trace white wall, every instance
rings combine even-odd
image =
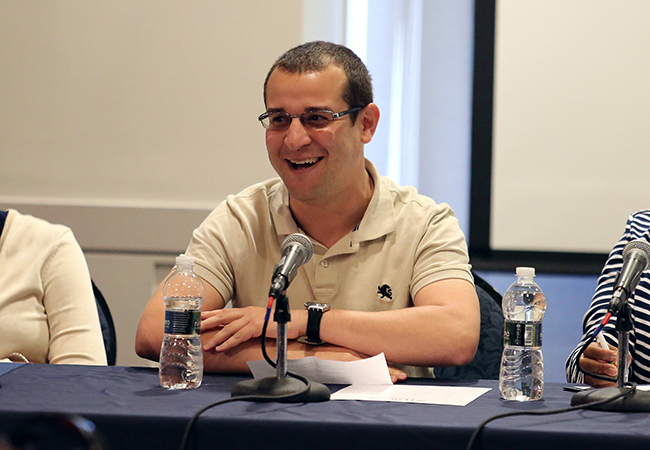
[[[249,0],[236,2],[200,0],[188,3],[169,0],[106,1],[88,2],[83,0],[25,1],[0,1],[0,116],[3,163],[0,169],[0,192],[3,198],[104,205],[167,206],[187,205],[211,207],[228,194],[274,174],[265,157],[263,130],[255,118],[264,110],[261,87],[269,66],[284,51],[302,40],[302,2],[297,0],[285,1],[280,8],[270,2]]]
[[[280,4],[259,0],[218,1],[134,0],[89,1],[81,0],[0,0],[0,208],[14,208],[72,228],[86,254],[92,275],[112,309],[118,334],[118,365],[146,364],[132,351],[136,325],[153,289],[171,266],[174,256],[185,249],[192,231],[215,205],[229,194],[275,175],[266,157],[263,129],[255,118],[263,111],[262,84],[270,65],[284,51],[302,42],[303,1],[285,0]]]

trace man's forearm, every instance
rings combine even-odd
[[[321,338],[336,345],[344,344],[363,354],[373,355],[383,352],[387,360],[394,363],[420,366],[453,365],[465,364],[473,357],[477,343],[470,325],[459,325],[457,320],[447,316],[445,311],[435,307],[427,306],[380,313],[373,313],[349,311],[335,311],[325,320],[321,329]]]
[[[471,361],[477,349],[480,331],[480,310],[474,287],[464,280],[444,280],[426,286],[420,290],[415,299],[416,306],[397,310],[374,312],[332,310],[323,315],[320,333],[322,339],[333,344],[347,347],[371,356],[383,352],[389,362],[418,366],[464,365]]]
[[[264,359],[261,348],[261,338],[247,340],[234,348],[223,352],[212,351],[204,351],[204,371],[214,373],[250,373],[247,362]],[[304,344],[290,339],[287,343],[287,359],[299,359],[308,356],[315,356],[322,359],[348,361],[363,359],[363,355],[355,351],[342,347],[331,345],[313,346]],[[267,354],[274,362],[276,359],[276,340],[267,338],[266,343]]]

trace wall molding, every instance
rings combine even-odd
[[[51,222],[65,225],[71,228],[84,252],[103,253],[148,254],[178,254],[184,252],[191,238],[192,233],[212,210],[199,208],[195,209],[152,207],[135,207],[80,205],[59,205],[32,203],[13,203],[1,202],[0,209],[15,209],[24,214],[29,214]]]

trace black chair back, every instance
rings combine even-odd
[[[116,363],[117,347],[115,327],[109,307],[103,295],[94,282],[92,281],[93,290],[97,305],[101,329],[105,347],[107,360],[108,365],[115,365]]]

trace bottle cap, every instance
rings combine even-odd
[[[535,269],[531,267],[517,267],[516,270],[516,276],[519,277],[527,278],[531,278],[535,277]]]
[[[176,265],[179,266],[190,266],[194,265],[194,258],[189,256],[184,255],[186,254],[182,254],[176,257]]]

